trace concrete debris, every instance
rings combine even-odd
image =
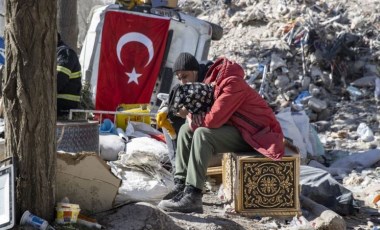
[[[310,221],[313,227],[313,229],[322,230],[345,230],[346,228],[346,224],[344,219],[339,215],[325,207],[304,196],[301,196],[301,200],[300,200],[303,208],[307,209],[310,213],[309,214],[310,216],[314,216],[314,218],[310,217],[309,216],[309,221]]]
[[[278,110],[287,105],[278,101],[278,94],[287,95],[286,100],[292,103],[306,89],[312,96],[312,100],[304,106],[312,122],[329,118],[324,115],[325,109],[331,110],[335,106],[331,101],[331,97],[338,99],[344,97],[348,100],[356,100],[362,98],[374,98],[375,80],[380,77],[378,61],[380,57],[380,37],[378,32],[379,24],[376,20],[379,16],[379,9],[370,12],[369,6],[375,7],[380,1],[366,1],[362,2],[354,1],[345,4],[334,1],[304,1],[304,5],[296,1],[255,1],[243,0],[233,3],[224,9],[226,20],[220,20],[219,15],[214,13],[220,6],[213,6],[209,3],[201,12],[196,12],[197,16],[209,21],[222,24],[225,31],[222,42],[214,42],[209,57],[214,58],[224,55],[244,65],[247,76],[247,80],[255,89],[259,89],[265,78],[267,86],[262,95]],[[196,7],[197,1],[185,1],[181,7],[185,11],[193,13],[192,9]],[[259,65],[268,65],[267,79],[261,71],[257,71]],[[353,94],[350,84],[358,88]]]

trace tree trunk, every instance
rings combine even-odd
[[[5,33],[6,57],[3,91],[5,110],[5,122],[6,156],[14,156],[18,166],[16,176],[16,215],[18,220],[25,209],[47,220],[52,220],[54,216],[56,165],[56,36],[57,27],[56,22],[57,2],[50,0],[6,0],[6,29]]]
[[[79,28],[78,30],[77,9],[77,0],[58,0],[58,11],[57,16],[58,26],[58,30],[61,34],[62,40],[70,47],[76,51],[78,51],[77,47],[77,43]]]

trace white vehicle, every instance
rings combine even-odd
[[[93,96],[93,102],[95,104],[99,64],[100,48],[103,41],[101,37],[102,33],[105,13],[109,11],[121,11],[136,15],[147,17],[160,17],[170,19],[169,30],[164,55],[162,60],[161,67],[150,101],[151,111],[155,111],[161,102],[157,99],[157,93],[168,93],[173,85],[177,83],[173,78],[172,67],[175,60],[181,52],[188,52],[194,55],[198,61],[203,61],[207,60],[208,53],[210,48],[211,40],[219,40],[222,36],[223,31],[222,28],[214,24],[199,19],[175,10],[166,8],[153,8],[146,6],[135,7],[134,11],[127,11],[119,7],[119,5],[108,5],[94,10],[92,18],[82,49],[80,56],[80,60],[82,67],[82,78],[84,83],[90,83]]]

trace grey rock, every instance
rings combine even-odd
[[[108,229],[121,229],[132,230],[153,229],[152,227],[153,225],[155,230],[162,230],[171,229],[175,230],[180,229],[168,215],[153,205],[148,203],[141,202],[137,203],[129,204],[114,210],[107,213],[102,213],[102,215],[97,218],[100,224],[104,225]]]
[[[341,216],[329,209],[322,205],[321,205],[306,197],[301,195],[300,200],[302,207],[303,208],[307,209],[311,214],[311,216],[307,219],[314,224],[314,228],[318,230],[344,230],[346,229],[346,225],[345,221]]]

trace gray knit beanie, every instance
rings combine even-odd
[[[184,52],[182,53],[180,53],[175,62],[172,69],[173,73],[177,72],[178,71],[198,71],[199,69],[199,64],[195,57],[192,54]]]

